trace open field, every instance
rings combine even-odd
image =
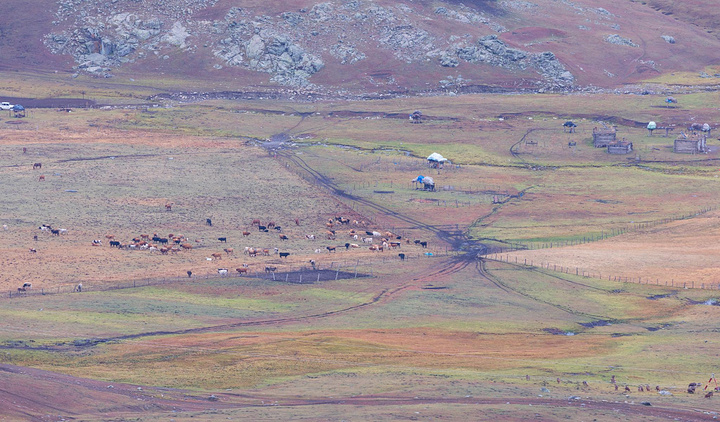
[[[81,420],[160,418],[207,420],[234,419],[387,420],[484,416],[513,420],[538,419],[659,420],[710,420],[717,415],[714,399],[685,393],[689,382],[705,383],[716,367],[718,291],[651,283],[646,280],[685,280],[717,287],[718,192],[718,142],[711,137],[708,155],[679,155],[671,152],[672,137],[648,136],[643,123],[651,119],[684,127],[693,121],[716,123],[715,92],[680,96],[679,108],[661,108],[658,96],[558,95],[469,96],[353,102],[210,101],[145,108],[133,104],[109,109],[33,110],[27,119],[0,118],[0,224],[0,294],[0,403],[0,420],[74,417]],[[126,246],[135,236],[183,234],[193,249],[164,253],[109,247],[109,234]],[[618,157],[592,147],[589,131],[601,121],[618,125],[618,133],[636,144],[636,153]],[[304,283],[257,277],[269,266],[279,272],[306,270]],[[389,232],[402,236],[400,248],[378,253],[368,250]],[[417,191],[409,181],[421,174],[436,178],[437,192]],[[429,169],[423,157],[437,151],[453,161],[442,169]],[[325,271],[346,271],[346,277],[314,279],[310,261]],[[218,267],[233,271],[248,263],[250,276],[218,276]],[[509,262],[478,258],[478,253],[519,248],[502,254]],[[52,397],[70,384],[78,386],[69,402]],[[421,125],[409,124],[407,114],[419,108],[427,118]],[[578,268],[602,278],[552,270],[557,266]],[[578,121],[578,133],[563,133],[564,120]],[[269,255],[245,256],[244,247],[267,249]],[[38,228],[43,223],[68,231],[57,236]],[[281,225],[261,232],[252,221]],[[609,275],[641,279],[642,283],[609,279]],[[32,282],[31,294],[16,291],[24,282]],[[140,88],[126,95],[144,98]],[[85,291],[69,293],[80,282]]]

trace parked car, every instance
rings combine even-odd
[[[13,108],[13,105],[8,102],[0,102],[0,109],[5,110],[9,110]]]

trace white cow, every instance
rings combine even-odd
[[[228,269],[224,268],[220,268],[217,270],[219,275],[223,276],[227,275],[228,271]]]

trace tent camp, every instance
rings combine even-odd
[[[441,155],[435,152],[426,158],[429,164],[432,168],[436,168],[440,167],[443,163],[447,162],[448,160]]]
[[[422,184],[422,189],[427,190],[434,191],[435,189],[435,184],[433,178],[420,175],[418,177],[410,181],[415,185],[416,190],[417,189],[421,188],[416,184]]]
[[[17,104],[12,107],[12,112],[14,113],[14,117],[21,118],[26,116],[26,111],[24,107],[21,105]]]

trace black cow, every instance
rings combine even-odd
[[[265,272],[267,273],[271,273],[276,271],[277,269],[277,267],[272,267],[266,266],[265,268]]]
[[[398,255],[402,262],[403,260],[404,262],[406,255],[404,253],[399,253]]]
[[[206,223],[208,226],[212,226],[212,220],[209,218],[206,219]]]
[[[166,244],[168,243],[168,239],[166,238],[161,238],[157,241],[162,244]]]
[[[259,224],[258,229],[260,231],[267,231],[267,227],[265,226],[260,226]]]
[[[420,244],[423,248],[427,248],[427,242],[425,241],[421,241]]]
[[[110,246],[112,247],[116,247],[120,248],[121,243],[118,241],[112,241],[112,239],[109,243]]]
[[[188,277],[191,278],[192,276],[192,271],[188,270],[187,273]]]
[[[227,238],[225,237],[220,237],[219,236],[218,241],[227,243]]]
[[[348,250],[350,246],[350,243],[346,243],[345,246],[346,250]]]
[[[291,253],[285,252],[280,252],[279,254],[280,258],[287,258],[290,254]]]
[[[281,231],[282,230],[281,226],[275,226],[274,229],[278,231]]]
[[[152,237],[152,241],[157,242],[158,242],[162,239],[161,238],[157,236],[153,236],[155,237]]]
[[[373,232],[369,231],[366,231],[366,234],[369,236],[373,236]]]

